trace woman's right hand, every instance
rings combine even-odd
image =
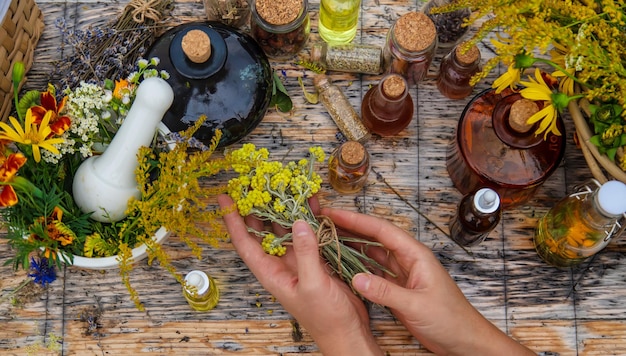
[[[472,306],[429,248],[416,240],[405,231],[386,220],[349,211],[324,208],[322,214],[330,217],[337,226],[346,231],[382,243],[386,248],[368,248],[368,254],[395,274],[395,278],[387,274],[382,277],[371,274],[357,274],[352,281],[353,287],[363,296],[373,302],[390,308],[393,313],[420,343],[436,354],[457,355],[500,355],[504,352],[508,355],[531,355],[535,353],[510,338],[485,318]]]

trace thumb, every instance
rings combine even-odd
[[[401,309],[407,305],[409,300],[411,300],[411,291],[405,288],[399,286],[381,277],[372,274],[364,273],[357,273],[352,280],[352,285],[356,291],[360,293],[364,297],[373,302],[393,309]]]
[[[293,236],[292,237],[298,272],[298,279],[309,285],[313,285],[326,275],[324,268],[321,262],[317,237],[309,225],[306,221],[298,220],[293,224],[292,229]]]

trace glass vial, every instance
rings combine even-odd
[[[325,75],[317,75],[314,79],[314,85],[318,92],[320,101],[324,106],[339,129],[348,140],[361,142],[365,142],[371,137],[370,133],[361,121],[359,116],[352,106],[348,99],[339,87],[332,84],[329,78]]]
[[[318,43],[311,46],[311,61],[321,64],[327,70],[357,73],[372,74],[380,74],[383,70],[383,65],[382,48],[379,46],[350,44]]]
[[[356,35],[358,22],[358,17],[360,9],[361,0],[320,0],[320,6],[318,28],[318,33],[323,40],[330,43],[346,44],[352,41]]]
[[[248,0],[204,0],[204,5],[207,17],[208,20],[220,22],[235,28],[241,29],[248,25],[250,17],[250,5]]]
[[[299,52],[305,45],[310,35],[310,20],[308,12],[308,0],[295,1],[291,0],[251,0],[251,34],[269,58],[276,59],[285,59],[293,56]]]
[[[441,63],[437,79],[437,87],[441,94],[451,99],[462,99],[470,95],[474,88],[470,83],[471,78],[481,70],[480,62],[481,58],[479,49],[474,45],[465,49],[465,43],[458,45],[449,53],[444,57]]]
[[[448,146],[446,166],[450,177],[456,188],[464,195],[482,187],[493,188],[499,194],[503,209],[525,203],[532,197],[543,182],[550,177],[559,166],[565,150],[565,141],[563,135],[559,136],[549,133],[544,138],[544,134],[534,135],[539,123],[527,126],[526,121],[531,115],[541,109],[541,103],[523,99],[520,94],[507,89],[496,95],[494,88],[480,93],[467,104],[460,118],[454,138]],[[564,125],[561,117],[557,117],[556,125],[560,132],[564,132]]]
[[[409,85],[413,86],[424,79],[432,62],[437,46],[437,35],[435,27],[431,19],[421,12],[410,12],[400,17],[393,25],[388,32],[385,45],[383,52],[385,63],[388,72],[400,74],[405,77]]]
[[[213,309],[217,304],[219,300],[219,290],[212,278],[202,271],[197,270],[193,270],[186,275],[184,280],[185,284],[183,288],[183,293],[189,305],[194,309],[198,311],[207,311]]]
[[[476,245],[482,242],[497,225],[501,217],[501,209],[499,196],[495,191],[489,188],[482,188],[475,192],[465,195],[460,202],[457,209],[457,213],[452,217],[449,224],[450,232],[450,238],[462,246],[467,247]]]
[[[619,181],[609,181],[601,185],[595,181],[556,203],[545,216],[539,220],[534,237],[534,242],[537,253],[548,264],[558,267],[569,267],[579,264],[591,256],[597,253],[607,245],[618,229],[616,224],[626,211],[626,185]]]
[[[332,187],[339,193],[350,194],[360,191],[367,181],[370,169],[370,161],[369,154],[365,148],[361,143],[354,141],[347,141],[338,147],[329,157],[328,163],[329,167],[329,180]]]
[[[400,74],[388,74],[381,79],[379,84],[374,86],[368,90],[362,101],[361,114],[363,123],[371,133],[375,133],[381,136],[389,136],[396,135],[407,127],[412,120],[414,110],[412,97],[410,96],[406,80]]]

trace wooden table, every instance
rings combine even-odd
[[[417,109],[409,127],[395,138],[373,138],[366,146],[372,155],[373,170],[366,188],[357,195],[343,195],[335,193],[326,181],[320,196],[323,204],[389,218],[431,248],[474,305],[497,326],[535,351],[547,355],[595,355],[626,354],[626,311],[621,299],[626,297],[626,266],[623,260],[624,243],[614,242],[590,264],[571,270],[561,270],[550,267],[540,260],[533,248],[532,237],[537,219],[576,185],[591,177],[581,153],[573,143],[573,126],[566,116],[567,151],[560,167],[527,204],[504,212],[502,221],[485,242],[466,253],[436,227],[447,231],[447,223],[461,197],[450,181],[445,166],[446,149],[467,99],[452,102],[441,95],[430,78],[410,91]],[[221,302],[212,312],[201,313],[191,310],[182,295],[180,285],[162,268],[139,262],[132,274],[132,280],[146,308],[144,313],[134,308],[116,270],[94,271],[68,267],[59,272],[59,278],[33,300],[16,307],[5,300],[0,305],[0,354],[120,355],[127,354],[205,354],[288,355],[302,353],[319,354],[312,339],[254,278],[227,242],[218,249],[208,249],[199,261],[174,237],[164,244],[181,274],[193,269],[205,270],[216,279],[221,291]],[[294,112],[286,114],[270,109],[262,122],[245,140],[267,148],[279,157],[288,152],[297,159],[306,152],[301,141],[322,146],[328,154],[337,144],[337,129],[322,106],[306,103],[296,81],[300,75],[311,88],[311,74],[288,61],[271,63],[281,75],[294,102]],[[105,23],[119,14],[127,0],[38,0],[45,15],[45,30],[38,46],[28,86],[42,90],[53,61],[61,59],[59,31],[53,25],[60,16],[77,28]],[[401,15],[422,6],[422,0],[363,0],[357,43],[383,44],[390,24]],[[415,355],[428,353],[400,324],[384,311],[374,307],[371,314],[372,329],[382,348],[390,355]],[[381,76],[332,73],[332,77],[359,110],[362,96]],[[201,0],[178,0],[172,24],[204,18],[204,8]],[[0,289],[5,296],[27,278],[25,271],[15,271],[3,265]],[[318,41],[317,20],[319,1],[313,0],[310,5],[312,29],[311,42]],[[496,71],[474,89],[476,93],[490,85],[500,72]],[[487,40],[480,45],[484,59],[492,55],[492,47]],[[0,246],[0,261],[4,262],[11,254],[4,242]],[[441,57],[439,53],[431,69],[434,74]],[[326,179],[328,170],[324,167],[319,171]]]

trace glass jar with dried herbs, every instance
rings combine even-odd
[[[251,3],[251,32],[253,37],[257,41],[268,57],[275,59],[285,59],[291,57],[299,52],[303,48],[307,41],[310,33],[310,20],[308,12],[308,0],[253,0]]]
[[[250,17],[250,5],[248,0],[204,0],[204,5],[207,17],[208,20],[220,22],[235,28],[241,29],[248,25]]]

